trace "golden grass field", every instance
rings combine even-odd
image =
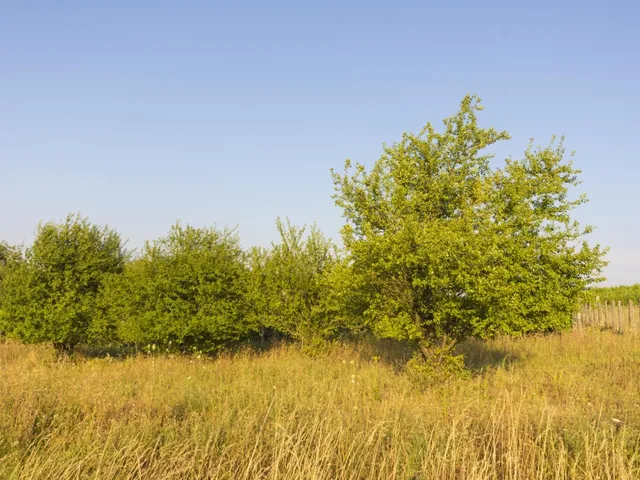
[[[311,358],[292,346],[280,346],[263,353],[244,352],[213,359],[186,357],[77,358],[58,361],[50,348],[0,343],[0,479],[174,479],[197,478],[261,479],[640,479],[640,337],[589,330],[545,337],[467,343],[460,348],[466,352],[471,374],[425,389],[415,388],[399,364],[385,357],[373,343],[335,345],[329,352]]]

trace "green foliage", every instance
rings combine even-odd
[[[10,263],[21,260],[22,255],[19,247],[13,246],[4,241],[0,241],[0,273],[4,267],[5,269]]]
[[[98,316],[98,305],[97,298],[107,276],[119,273],[123,270],[126,259],[126,254],[119,235],[111,229],[91,224],[88,220],[77,215],[69,215],[63,223],[47,223],[39,225],[34,243],[25,253],[24,261],[11,261],[5,271],[2,283],[2,308],[0,312],[0,322],[9,334],[29,343],[51,342],[59,349],[68,350],[80,342],[86,342],[90,337],[92,320]]]
[[[9,327],[6,320],[6,317],[3,313],[3,309],[4,289],[3,280],[6,275],[8,275],[10,270],[16,268],[23,259],[22,252],[20,248],[10,245],[6,242],[0,240],[0,338],[4,337],[8,331]]]
[[[434,358],[425,358],[418,349],[407,363],[406,368],[406,373],[412,384],[420,388],[426,388],[440,384],[452,378],[468,378],[470,373],[465,367],[464,356],[459,354],[454,354],[450,348],[447,347],[443,348],[435,347],[430,351]]]
[[[336,203],[343,209],[346,223],[343,229],[344,253],[314,227],[308,230],[277,221],[281,241],[267,249],[255,248],[245,254],[234,231],[174,226],[166,237],[147,244],[132,262],[116,232],[71,215],[62,224],[48,223],[40,226],[33,246],[23,251],[0,242],[0,335],[10,334],[27,342],[50,342],[66,350],[81,342],[103,343],[118,342],[188,350],[215,351],[258,332],[273,331],[301,342],[307,348],[317,349],[342,331],[372,330],[379,337],[408,341],[419,352],[409,369],[433,378],[456,371],[461,362],[452,353],[456,343],[469,337],[486,338],[501,334],[514,335],[567,328],[580,301],[640,300],[640,286],[585,290],[599,280],[605,251],[584,241],[591,227],[583,228],[572,219],[572,210],[586,202],[585,196],[571,196],[579,174],[565,154],[562,138],[544,147],[529,146],[520,160],[509,159],[497,169],[486,150],[509,138],[508,133],[478,126],[476,115],[482,108],[478,97],[466,96],[457,114],[445,120],[441,133],[429,124],[418,134],[404,134],[400,142],[388,147],[371,169],[346,162],[344,174],[333,173]]]
[[[204,351],[213,351],[244,337],[252,327],[244,319],[246,308],[244,299],[247,277],[244,255],[235,232],[228,230],[219,231],[214,228],[197,228],[175,224],[166,237],[146,244],[141,256],[127,265],[124,274],[110,279],[102,301],[103,305],[108,306],[107,313],[102,320],[101,331],[114,334],[126,343],[150,344],[182,350],[193,349]]]
[[[444,132],[438,133],[430,123],[418,135],[405,134],[400,142],[388,148],[368,172],[364,165],[346,162],[344,175],[333,172],[337,205],[342,206],[347,223],[342,232],[356,274],[366,279],[370,302],[365,314],[368,324],[378,336],[411,341],[420,347],[423,357],[434,360],[441,349],[450,351],[454,343],[470,336],[487,337],[500,333],[512,334],[567,327],[584,287],[598,280],[604,251],[580,241],[590,228],[582,229],[570,217],[571,210],[587,200],[583,197],[571,201],[568,188],[578,184],[577,171],[564,158],[562,142],[538,149],[528,148],[522,160],[508,160],[502,169],[492,169],[485,149],[510,138],[507,133],[477,126],[476,112],[482,109],[478,97],[466,96],[457,115],[444,120]]]
[[[252,249],[249,258],[251,281],[248,297],[251,308],[252,323],[264,328],[268,328],[309,345],[317,344],[335,334],[347,321],[348,310],[345,304],[350,290],[348,266],[338,256],[336,247],[313,226],[305,237],[305,229],[277,220],[277,227],[282,240],[270,249]]]
[[[599,302],[616,302],[620,301],[627,304],[629,301],[640,302],[640,284],[635,284],[633,285],[626,285],[607,287],[596,287],[590,288],[584,292],[584,301],[593,305]]]
[[[6,242],[0,240],[0,307],[1,309],[2,295],[2,281],[8,270],[16,266],[22,259],[22,252],[19,247],[17,247],[10,245]]]
[[[606,263],[602,258],[607,251],[597,246],[591,247],[583,238],[593,230],[590,226],[583,228],[571,218],[571,211],[587,201],[583,194],[574,199],[569,198],[569,189],[578,185],[578,170],[574,169],[571,161],[566,162],[562,139],[556,143],[554,138],[548,147],[535,149],[529,146],[523,159],[518,161],[507,160],[504,170],[495,172],[492,219],[500,254],[502,271],[495,271],[485,276],[486,284],[502,282],[504,290],[488,295],[492,307],[489,313],[504,326],[499,331],[509,334],[542,330],[556,330],[570,327],[573,313],[578,309],[585,287],[602,280],[601,271]]]

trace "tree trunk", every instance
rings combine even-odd
[[[445,334],[440,338],[436,337],[435,332],[429,332],[422,326],[422,319],[416,311],[414,317],[415,324],[421,333],[421,337],[418,341],[418,347],[425,361],[441,364],[445,356],[449,355],[455,346],[456,342],[455,340],[450,338]]]

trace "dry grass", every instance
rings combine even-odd
[[[58,362],[49,348],[0,343],[0,478],[181,479],[185,478],[282,479],[521,479],[554,478],[625,479],[640,478],[640,353],[638,337],[591,331],[539,338],[471,343],[463,346],[476,373],[424,391],[413,388],[407,377],[387,362],[376,360],[373,345],[338,346],[322,357],[309,358],[291,347],[281,347],[263,354],[241,354],[217,359],[140,357],[117,360],[107,358]]]

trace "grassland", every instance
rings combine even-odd
[[[245,352],[213,359],[186,357],[79,358],[58,361],[50,348],[0,343],[0,478],[70,479],[75,478],[132,478],[167,479],[199,478],[268,479],[548,479],[640,479],[640,337],[596,331],[586,331],[534,338],[467,343],[460,348],[466,353],[471,375],[424,389],[416,388],[392,354],[371,343],[337,345],[325,354],[311,358],[291,346],[281,346],[262,353]]]

